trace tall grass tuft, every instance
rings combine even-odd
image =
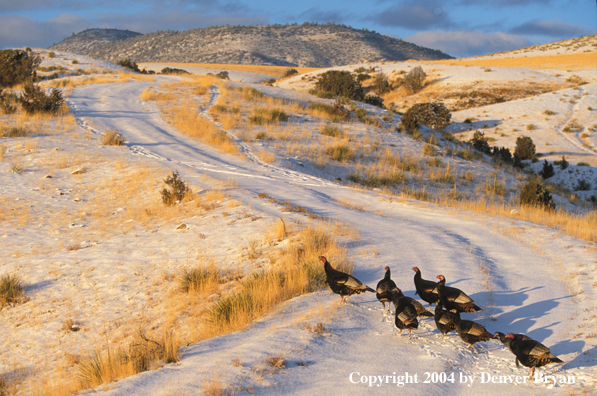
[[[125,141],[123,135],[112,129],[113,130],[107,130],[104,134],[101,139],[101,144],[104,145],[110,145],[121,146],[123,145]]]
[[[23,302],[27,299],[24,294],[24,286],[21,278],[15,275],[7,274],[0,277],[0,308],[7,304],[10,304]]]
[[[184,270],[180,276],[179,280],[180,284],[180,289],[185,292],[190,292],[205,293],[214,291],[219,284],[223,282],[222,276],[221,272],[212,264],[208,266],[203,266]]]

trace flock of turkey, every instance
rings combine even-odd
[[[333,292],[339,295],[343,304],[347,296],[368,292],[376,292],[377,299],[382,303],[385,314],[390,312],[390,301],[395,305],[395,325],[401,331],[408,328],[410,338],[412,330],[418,329],[418,317],[434,317],[436,325],[444,338],[447,333],[456,330],[462,341],[471,346],[476,354],[475,343],[498,339],[516,356],[516,366],[519,367],[519,362],[523,365],[530,368],[527,375],[531,376],[534,372],[535,368],[544,366],[550,363],[562,363],[564,362],[552,354],[549,349],[540,343],[522,334],[489,333],[483,326],[473,321],[461,319],[461,313],[466,313],[482,311],[469,296],[459,289],[446,286],[446,278],[442,275],[437,276],[438,282],[423,279],[419,268],[413,267],[416,292],[420,298],[429,304],[429,310],[435,302],[435,315],[427,310],[421,303],[410,297],[406,297],[391,278],[391,273],[389,267],[385,267],[385,276],[377,285],[376,291],[363,284],[353,276],[334,269],[324,256],[318,257],[324,264],[327,282]],[[387,312],[384,304],[388,303]]]

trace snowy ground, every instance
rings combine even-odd
[[[596,384],[597,349],[596,262],[594,245],[534,224],[455,210],[335,184],[333,175],[308,174],[281,166],[281,161],[266,165],[250,154],[254,146],[245,144],[246,158],[227,155],[183,135],[163,120],[154,103],[140,100],[142,90],[173,78],[160,76],[156,80],[78,86],[67,100],[77,123],[60,132],[50,123],[42,125],[46,134],[24,139],[1,139],[8,150],[0,163],[2,216],[0,245],[4,254],[0,264],[1,273],[19,273],[27,282],[30,302],[1,310],[0,373],[33,382],[43,368],[62,365],[66,354],[87,354],[108,338],[112,343],[125,338],[140,324],[159,324],[168,310],[165,294],[174,286],[170,278],[201,257],[229,267],[250,269],[245,246],[254,238],[265,250],[264,231],[279,217],[307,223],[307,217],[280,211],[280,206],[257,197],[261,193],[300,206],[322,217],[347,223],[360,237],[345,241],[356,277],[373,288],[383,276],[383,267],[389,264],[395,281],[407,296],[415,297],[412,266],[418,266],[427,280],[443,273],[450,285],[465,290],[485,312],[465,315],[483,324],[488,330],[526,334],[551,348],[566,364],[541,368],[539,372],[575,378],[575,385],[483,383],[487,376],[502,376],[502,382],[521,380],[526,370],[515,368],[513,355],[497,340],[478,345],[476,355],[453,333],[442,339],[432,320],[424,319],[412,338],[397,336],[391,319],[385,319],[373,294],[351,298],[346,306],[337,306],[337,297],[326,290],[295,298],[245,331],[223,336],[183,348],[182,361],[87,392],[117,395],[196,395],[205,391],[208,382],[218,382],[241,394],[385,394],[397,384],[363,384],[360,377],[416,375],[417,382],[403,385],[412,394],[489,394],[590,392]],[[222,193],[214,208],[180,211],[144,227],[141,208],[157,204],[161,178],[176,169],[198,194],[197,201],[211,190]],[[551,124],[538,122],[533,139],[545,130],[556,129],[546,139],[557,153],[592,158],[592,151],[553,127],[564,124],[570,112],[586,110],[559,101],[568,92],[558,92],[547,105],[556,112]],[[491,120],[543,110],[532,107],[540,97],[483,109]],[[115,128],[128,140],[124,147],[107,147],[99,145],[100,133]],[[125,199],[136,196],[124,186],[115,187],[122,180],[131,183],[140,177],[148,183],[129,186],[133,190],[153,186],[153,192],[139,202]],[[424,383],[429,373],[454,373],[454,383]],[[264,362],[269,356],[282,356],[287,360],[285,369],[273,369]],[[583,86],[582,102],[595,99],[595,84]],[[79,333],[62,330],[64,321],[71,318],[81,326]],[[266,87],[269,93],[297,98],[304,94]],[[305,324],[323,323],[326,330],[319,334],[306,330]],[[23,166],[22,174],[8,172],[14,162]],[[595,177],[594,166],[571,168],[592,171],[582,177]],[[467,118],[466,114],[454,114],[454,120]],[[358,211],[340,203],[353,202]],[[188,225],[186,230],[174,229],[181,223]]]

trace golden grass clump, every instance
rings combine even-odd
[[[354,151],[348,144],[348,142],[344,142],[340,143],[336,143],[325,147],[325,153],[332,159],[341,162],[349,161],[354,159],[356,155]]]
[[[124,145],[125,141],[123,135],[119,133],[115,130],[111,129],[104,132],[101,139],[101,144],[104,145],[111,145],[120,146]]]
[[[218,287],[223,281],[222,272],[215,267],[212,261],[208,266],[201,266],[190,269],[185,269],[180,276],[179,281],[181,290],[188,293],[198,293],[203,294],[217,292]]]
[[[0,279],[0,308],[1,308],[8,304],[15,304],[27,301],[27,299],[24,293],[24,286],[21,278],[15,275],[5,274]]]

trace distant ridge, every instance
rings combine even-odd
[[[88,51],[105,44],[113,43],[141,35],[143,34],[127,30],[111,29],[103,29],[95,28],[85,30],[66,38],[59,43],[51,46],[50,49],[83,54],[84,51]]]
[[[138,33],[113,29],[90,29],[74,35],[51,47],[49,49],[67,51],[90,56],[113,62],[127,58],[140,62],[216,63],[316,67],[329,67],[368,62],[389,61],[450,59],[452,57],[440,51],[423,47],[398,39],[382,35],[372,31],[355,29],[344,25],[331,24],[302,23],[304,24],[253,26],[230,26],[198,28],[180,32],[176,31],[159,31],[142,35]]]

